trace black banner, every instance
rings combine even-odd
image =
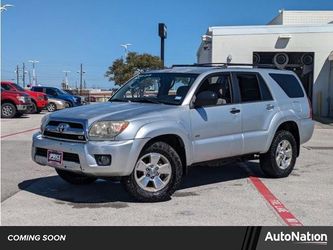
[[[95,249],[99,248],[112,249],[118,248],[125,249],[130,249],[137,248],[141,249],[156,248],[162,247],[164,249],[235,249],[245,250],[278,249],[330,249],[331,244],[328,239],[333,235],[333,227],[0,227],[0,245],[2,249],[42,249],[46,250],[55,249]]]

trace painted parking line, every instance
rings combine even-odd
[[[269,189],[260,179],[260,178],[253,176],[254,175],[247,165],[245,163],[241,163],[241,164],[245,169],[249,175],[249,177],[248,178],[253,185],[256,189],[262,196],[265,200],[276,212],[283,221],[289,226],[303,226],[303,225],[286,207]]]
[[[303,226],[303,224],[288,210],[285,206],[269,189],[260,179],[260,178],[252,176],[249,176],[249,179],[256,189],[277,213],[284,222],[289,226]]]
[[[9,134],[0,136],[1,140],[2,139],[13,136],[20,134],[21,134],[33,131],[39,129],[39,127],[30,129],[22,131],[21,131],[14,133]]]

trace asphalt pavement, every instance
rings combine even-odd
[[[330,124],[323,126],[318,123],[312,139],[301,147],[301,153],[297,161],[295,169],[288,178],[278,179],[266,179],[260,170],[258,162],[236,163],[223,166],[199,166],[191,168],[181,187],[172,197],[169,201],[157,203],[139,203],[132,199],[123,189],[121,184],[116,181],[99,180],[95,183],[87,186],[73,186],[60,179],[52,168],[37,165],[31,159],[30,155],[32,134],[38,130],[43,114],[28,115],[21,118],[1,120],[1,225],[149,225],[294,225],[333,225],[333,128]]]

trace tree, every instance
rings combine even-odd
[[[142,54],[139,54],[135,52],[129,52],[126,59],[125,63],[123,59],[117,59],[113,62],[112,66],[110,66],[105,74],[105,77],[109,77],[109,81],[114,81],[116,85],[120,86],[133,77],[136,72],[141,71],[157,69],[162,69],[162,62],[159,57],[151,55],[146,53]]]

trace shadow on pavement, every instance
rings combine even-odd
[[[133,198],[128,195],[119,181],[99,180],[92,184],[83,186],[76,186],[67,183],[57,176],[48,176],[24,181],[18,184],[19,189],[33,193],[37,195],[55,199],[59,201],[77,203],[96,203],[119,202],[136,202]],[[191,195],[191,192],[181,192],[185,189],[217,183],[221,183],[246,178],[249,176],[247,171],[239,164],[236,163],[223,166],[199,166],[191,167],[188,174],[184,179],[182,184],[174,196],[184,196]],[[262,177],[262,174],[259,169],[259,164],[254,162],[248,162],[247,165],[255,176]]]

